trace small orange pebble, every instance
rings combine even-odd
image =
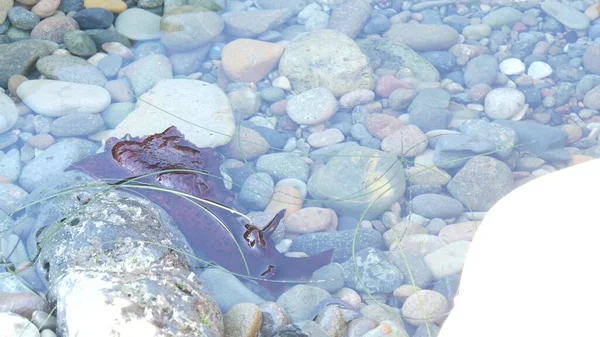
[[[381,330],[383,334],[390,334],[392,331],[391,326],[389,324],[383,323],[380,326]]]
[[[84,0],[84,8],[103,8],[117,14],[127,10],[127,4],[120,0]]]

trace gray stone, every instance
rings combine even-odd
[[[433,281],[433,275],[428,266],[425,262],[422,256],[416,253],[406,251],[403,253],[398,250],[389,251],[389,259],[401,272],[404,275],[405,283],[411,285],[413,281],[416,286],[422,289],[428,289],[431,285]]]
[[[513,189],[513,177],[512,172],[506,164],[494,158],[486,156],[478,156],[469,160],[458,172],[447,185],[448,192],[471,211],[487,211],[499,200]]]
[[[264,155],[259,158],[256,163],[256,170],[260,172],[266,172],[276,181],[287,178],[294,178],[306,182],[308,179],[310,169],[304,160],[299,155],[285,152],[273,153]]]
[[[434,164],[440,168],[456,168],[464,165],[472,156],[490,153],[497,149],[495,144],[485,139],[461,134],[452,134],[440,136],[435,146],[434,159]]]
[[[322,301],[332,296],[325,290],[312,286],[300,284],[293,287],[280,295],[276,302],[279,305],[288,313],[290,322],[295,322],[307,320],[312,320],[310,316],[314,308]]]
[[[201,65],[209,51],[211,45],[206,45],[197,49],[185,52],[177,53],[169,56],[173,69],[174,75],[189,75],[199,70]]]
[[[94,55],[97,51],[97,49],[94,41],[88,34],[83,31],[78,30],[74,30],[66,33],[64,37],[64,43],[68,51],[75,55],[79,56],[88,57]]]
[[[352,255],[353,246],[352,243],[355,232],[354,228],[349,230],[342,230],[335,232],[321,232],[301,235],[294,239],[289,251],[298,251],[303,252],[310,256],[316,255],[329,250],[333,250],[332,261],[341,263],[349,259]],[[375,230],[364,228],[359,228],[356,239],[356,244],[354,248],[356,252],[366,248],[371,247],[378,249],[384,249],[384,242],[381,234]]]
[[[386,210],[404,194],[406,185],[403,167],[396,156],[385,152],[360,146],[350,146],[338,151],[338,155],[330,159],[326,165],[315,171],[308,181],[307,185],[309,193],[316,199],[322,199],[326,206],[335,210],[339,213],[357,218],[374,219]]]
[[[450,95],[447,91],[440,89],[431,89],[427,88],[420,91],[417,95],[412,101],[408,108],[408,112],[411,113],[414,111],[424,111],[432,109],[445,109],[449,106],[450,102]]]
[[[101,48],[102,44],[109,42],[118,42],[128,47],[132,47],[129,39],[115,31],[110,30],[106,29],[90,29],[85,32],[89,34],[96,44],[97,48]]]
[[[234,306],[239,303],[249,303],[260,304],[266,301],[254,293],[249,289],[238,279],[232,274],[222,270],[214,268],[210,268],[203,272],[199,277],[204,284],[205,289],[213,296],[219,307],[222,312],[227,312]]]
[[[404,283],[404,275],[390,260],[382,251],[372,248],[366,248],[355,253],[355,260],[352,258],[342,264],[346,281],[349,286],[361,292],[376,293],[391,293],[398,287]]]
[[[284,24],[287,20],[291,18],[293,14],[292,10],[283,8],[281,9],[275,9],[248,11],[241,11],[229,12],[222,15],[222,18],[225,24],[225,29],[227,33],[237,37],[248,38],[257,36],[269,30],[272,30],[277,28]]]
[[[52,179],[56,176],[61,174],[69,165],[79,160],[95,153],[99,146],[90,141],[74,138],[67,138],[52,145],[25,165],[22,170],[19,180],[20,185],[27,191],[31,191],[41,183]]]
[[[440,75],[432,63],[404,44],[393,42],[392,40],[383,38],[384,39],[363,39],[355,41],[362,51],[372,59],[382,59],[381,67],[398,71],[403,68],[409,68],[418,79],[425,81],[439,81]]]
[[[106,109],[101,113],[102,117],[107,128],[112,129],[116,128],[127,116],[131,112],[135,109],[135,104],[128,102],[122,102],[120,103],[113,103]]]
[[[268,204],[274,191],[274,181],[268,173],[262,172],[254,173],[246,179],[239,194],[239,200],[251,210],[258,210],[256,211],[264,210]]]
[[[147,92],[151,89],[161,80],[173,78],[173,73],[170,61],[166,56],[153,54],[131,63],[119,71],[118,77],[126,77],[130,82],[136,96],[139,96]]]
[[[81,83],[102,86],[107,82],[106,77],[93,65],[81,58],[69,55],[51,55],[40,58],[37,62],[36,69],[50,79],[59,80],[68,82]]]
[[[10,97],[5,94],[0,92],[0,134],[10,130],[15,126],[19,117],[16,105],[13,102]]]
[[[61,137],[69,137],[86,136],[97,132],[105,128],[103,118],[98,114],[76,112],[58,118],[52,122],[51,128],[51,132],[54,136]]]
[[[398,23],[392,25],[388,31],[383,34],[383,38],[388,38],[397,43],[402,43],[416,51],[428,51],[447,50],[459,41],[459,35],[457,31],[450,26],[443,24],[425,24],[403,23]]]
[[[98,61],[97,67],[107,78],[111,78],[116,76],[121,67],[123,63],[123,59],[120,55],[114,54],[110,54]]]
[[[361,31],[364,25],[366,24],[370,17],[373,9],[369,2],[362,0],[349,0],[344,2],[339,6],[333,9],[331,13],[328,28],[345,34],[354,39]]]
[[[19,29],[26,30],[31,30],[40,22],[40,18],[36,15],[29,11],[23,7],[12,7],[8,13],[8,17],[12,26]]]
[[[466,64],[464,75],[464,83],[470,88],[477,84],[485,83],[491,86],[495,83],[499,65],[495,57],[491,55],[485,54],[473,58]]]
[[[295,16],[306,7],[310,2],[309,0],[289,0],[285,1],[277,0],[255,0],[254,2],[257,7],[261,9],[280,9],[284,8],[286,9],[290,9]]]
[[[552,0],[548,0],[541,3],[541,9],[547,14],[553,17],[567,28],[575,30],[583,30],[588,28],[590,24],[590,20],[581,12],[568,4],[562,3],[558,1]]]
[[[40,334],[38,330],[35,325],[30,322],[25,318],[16,314],[9,312],[2,312],[0,315],[0,325],[2,326],[3,332],[6,336],[33,337],[40,337]]]
[[[523,13],[517,9],[508,6],[506,7],[501,7],[496,10],[492,11],[486,15],[482,18],[482,22],[491,26],[492,28],[499,29],[503,26],[507,26],[511,28],[516,23],[523,17]]]
[[[77,21],[81,29],[107,29],[113,24],[114,18],[113,13],[106,9],[102,8],[89,8],[78,11],[73,17],[74,20]]]
[[[369,60],[354,41],[344,34],[327,29],[303,34],[294,39],[286,48],[279,62],[279,74],[288,78],[292,84],[293,89],[299,92],[304,92],[315,88],[326,87],[336,98],[357,89],[373,89],[374,85],[373,71],[369,65]]]
[[[466,135],[482,138],[490,141],[494,143],[498,152],[492,154],[500,158],[506,158],[511,154],[518,140],[517,133],[511,128],[495,123],[491,123],[484,120],[466,120],[459,128],[462,133]]]
[[[535,155],[541,154],[549,150],[564,148],[568,137],[567,133],[561,129],[550,126],[537,123],[533,121],[520,121],[498,120],[495,123],[511,128],[516,132],[518,139],[515,149],[517,151],[526,151],[531,152]]]
[[[412,110],[409,116],[409,123],[417,126],[424,132],[428,132],[434,130],[446,129],[451,121],[453,117],[452,112],[446,109],[442,108],[434,108],[418,109],[418,108]]]
[[[417,214],[430,219],[437,218],[447,219],[456,217],[461,215],[463,211],[463,207],[461,203],[450,197],[439,194],[422,194],[412,199],[411,206],[412,211]]]
[[[48,55],[58,48],[58,44],[50,41],[40,40],[25,40],[8,44],[0,45],[0,87],[7,88],[8,79],[13,75],[18,74],[28,76],[30,72],[34,70],[34,66],[40,57]]]
[[[6,153],[0,153],[0,175],[1,175],[7,178],[11,181],[17,181],[21,170],[20,157],[19,151],[16,149],[12,149]]]
[[[195,49],[208,43],[222,33],[225,25],[222,17],[215,13],[199,7],[189,6],[180,6],[167,11],[162,18],[160,25],[161,37],[161,42],[169,49],[175,51],[187,51]]]

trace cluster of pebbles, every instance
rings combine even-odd
[[[600,157],[600,5],[591,0],[564,1],[552,0],[413,1],[379,0],[0,0],[0,215],[6,220],[36,188],[60,175],[72,163],[96,153],[107,137],[148,136],[174,125],[196,146],[216,148],[227,157],[220,169],[226,186],[236,192],[240,210],[259,220],[287,208],[278,250],[297,256],[334,249],[333,263],[316,272],[315,278],[328,280],[323,284],[296,285],[276,299],[266,300],[248,290],[237,278],[210,269],[199,276],[223,312],[226,336],[435,336],[452,306],[470,243],[485,212],[510,191],[540,176]],[[56,325],[51,308],[11,276],[14,271],[25,272],[33,260],[23,244],[31,234],[20,229],[3,228],[0,255],[7,263],[0,267],[0,312],[0,327],[14,326],[16,336],[53,336]]]

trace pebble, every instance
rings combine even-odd
[[[600,110],[600,85],[598,85],[591,90],[586,93],[584,97],[583,102],[586,107],[590,109],[596,110]]]
[[[509,58],[504,60],[499,64],[499,68],[502,73],[509,76],[522,74],[525,70],[525,66],[522,61],[517,58]]]
[[[98,114],[77,112],[73,113],[70,113],[64,116],[58,118],[52,122],[51,129],[52,136],[60,137],[71,137],[86,136],[102,130],[105,128],[103,118]]]
[[[23,7],[12,7],[8,13],[8,18],[12,26],[19,29],[26,30],[31,30],[40,22],[40,18],[36,15]]]
[[[442,227],[439,231],[438,236],[445,241],[449,243],[459,241],[459,240],[472,241],[474,237],[480,222],[476,221],[467,221],[469,222],[464,222],[452,224]]]
[[[417,95],[417,91],[413,89],[402,88],[398,88],[393,91],[389,96],[388,103],[390,108],[399,111],[403,110],[408,107]]]
[[[529,67],[527,73],[528,76],[535,80],[537,79],[541,79],[545,78],[549,76],[553,73],[552,67],[548,64],[544,62],[538,61],[534,61]]]
[[[104,88],[96,86],[84,84],[50,80],[32,80],[22,83],[17,89],[18,97],[30,108],[37,113],[48,116],[55,117],[59,117],[72,112],[91,113],[97,113],[105,109],[110,103],[110,95]]]
[[[14,1],[15,0],[0,0],[0,24],[4,23],[7,17],[9,10],[13,7]]]
[[[76,138],[67,138],[59,142],[50,146],[40,154],[23,166],[19,181],[20,186],[29,192],[42,183],[50,180],[61,174],[68,166],[77,161],[94,154],[98,148],[98,145],[90,141]],[[80,96],[71,96],[75,98]]]
[[[240,280],[230,273],[216,268],[209,268],[200,274],[198,278],[203,282],[203,286],[211,295],[217,303],[222,312],[226,312],[230,310],[236,305],[240,303],[249,303],[260,304],[266,301],[255,294],[243,284]]]
[[[401,128],[404,124],[397,118],[390,115],[385,114],[381,113],[377,113],[373,114],[369,114],[366,119],[365,125],[370,134],[378,138],[379,139],[383,139]]]
[[[429,51],[446,50],[457,43],[459,39],[459,35],[457,31],[450,26],[442,24],[423,24],[399,23],[391,25],[390,29],[383,34],[383,38],[388,38],[394,42],[404,44],[416,51]]]
[[[510,119],[516,115],[525,108],[525,95],[517,89],[504,87],[506,88],[497,88],[490,91],[485,99],[485,114],[492,119]]]
[[[134,102],[135,98],[133,90],[129,82],[125,77],[120,79],[113,80],[107,82],[104,87],[109,93],[111,98],[115,102]]]
[[[97,48],[95,43],[91,37],[83,31],[76,30],[67,32],[64,37],[64,43],[68,51],[72,54],[79,56],[88,57],[93,55],[97,52]]]
[[[52,55],[43,57],[36,62],[36,69],[50,79],[84,84],[98,86],[103,86],[107,81],[106,77],[92,64],[78,57],[67,55]]]
[[[284,50],[283,46],[274,43],[259,41],[248,39],[237,39],[227,44],[223,49],[222,58],[224,71],[233,81],[248,82],[258,82],[271,72],[278,63],[281,56]]]
[[[337,229],[338,221],[337,215],[333,210],[325,208],[315,207],[308,207],[299,210],[287,217],[284,223],[285,225],[286,233],[302,234],[318,232],[325,232],[327,231],[332,232]]]
[[[132,40],[139,40],[141,41],[157,39],[161,37],[160,31],[161,17],[146,10],[138,8],[130,8],[119,14],[116,19],[114,24],[115,26],[116,32]]]
[[[127,4],[121,0],[84,0],[84,6],[86,9],[93,8],[103,8],[108,10],[116,14],[121,13],[127,9]]]
[[[519,21],[520,21],[523,16],[523,13],[517,9],[509,6],[505,6],[497,9],[488,13],[481,19],[482,23],[489,24],[492,28],[499,29],[503,26],[511,27]]]
[[[239,195],[239,199],[251,210],[261,211],[266,208],[274,192],[275,185],[273,180],[269,174],[263,172],[259,172],[251,175],[245,180]]]
[[[309,168],[305,161],[297,154],[280,152],[281,153],[274,153],[262,155],[256,162],[256,169],[260,172],[267,172],[277,181],[286,178],[294,178],[306,182],[309,176]]]
[[[280,75],[288,78],[292,84],[293,89],[301,93],[315,88],[324,87],[330,91],[336,98],[357,89],[373,89],[374,83],[373,73],[367,57],[356,43],[345,34],[329,29],[323,29],[308,33],[301,38],[291,41],[287,46],[281,58],[278,71]]]
[[[436,194],[422,194],[412,199],[411,204],[412,210],[416,213],[427,218],[442,218],[444,219],[453,218],[461,215],[463,211],[463,207],[461,203],[454,199],[444,195]]]
[[[223,317],[224,329],[225,336],[253,337],[258,335],[262,322],[262,316],[260,308],[256,304],[250,303],[239,303],[230,309]]]
[[[371,13],[373,9],[370,4],[361,0],[349,0],[342,3],[340,6],[336,6],[332,11],[330,17],[328,28],[346,34],[351,38],[355,38],[359,34],[363,27],[371,17]]]
[[[37,149],[44,150],[46,149],[55,143],[54,137],[52,135],[45,133],[39,133],[41,134],[34,135],[32,136],[27,139],[27,143]]]
[[[322,301],[332,296],[325,290],[312,286],[300,284],[294,286],[278,297],[276,303],[284,309],[288,313],[290,322],[295,322],[314,319],[310,315],[313,309]]]
[[[61,0],[40,0],[31,8],[31,12],[41,18],[46,18],[52,16],[57,10],[60,4]]]
[[[161,80],[173,78],[173,70],[169,58],[163,55],[153,54],[155,55],[150,55],[131,63],[120,70],[117,76],[127,78],[131,84],[131,86],[136,96],[139,96],[145,93],[151,89]]]
[[[244,127],[240,127],[235,132],[231,141],[222,148],[224,154],[228,157],[241,160],[253,160],[265,154],[269,149],[269,144],[257,131]]]
[[[85,30],[86,29],[107,29],[113,24],[114,18],[114,14],[108,10],[104,8],[89,8],[77,12],[73,17],[74,20],[78,22],[80,28]]]
[[[373,248],[367,248],[356,252],[355,256],[355,260],[351,259],[341,264],[343,268],[346,283],[352,288],[362,292],[377,293],[391,293],[395,289],[404,283],[404,275],[397,269],[384,252]]]
[[[34,39],[49,40],[58,43],[62,43],[65,35],[69,31],[76,30],[79,28],[77,22],[71,18],[64,16],[53,16],[47,18],[43,20],[38,24],[31,30],[31,38]]]
[[[344,140],[344,136],[340,130],[333,128],[331,128],[326,130],[318,132],[312,133],[309,137],[308,135],[307,141],[312,147],[319,148],[343,142]]]
[[[381,147],[382,150],[403,157],[414,157],[422,153],[427,148],[428,142],[427,136],[415,125],[407,125],[390,134],[382,140]]]
[[[117,76],[119,70],[123,64],[124,61],[122,57],[116,54],[109,54],[100,60],[97,65],[98,70],[100,70],[104,76],[108,78],[112,78]]]
[[[48,329],[53,330],[57,329],[57,318],[43,311],[37,310],[32,313],[32,322],[40,331]]]
[[[16,105],[14,103],[10,98],[10,97],[3,93],[0,93],[0,134],[1,134],[13,128],[17,122],[19,116]]]
[[[0,175],[8,179],[9,181],[14,182],[18,179],[20,172],[21,168],[20,159],[20,152],[16,149],[11,149],[5,153],[1,153],[0,158]]]
[[[160,37],[162,44],[170,50],[181,51],[187,51],[195,49],[208,43],[221,34],[224,28],[224,21],[218,14],[211,11],[206,11],[202,8],[197,6],[179,6],[168,11],[164,14],[160,22]]]
[[[333,116],[338,109],[338,102],[332,93],[325,88],[314,88],[291,98],[288,102],[286,108],[287,113],[291,120],[298,124],[307,125],[315,125],[323,123]]]
[[[276,186],[271,198],[264,211],[270,214],[275,214],[281,210],[286,209],[284,219],[288,217],[295,212],[301,209],[304,201],[304,198],[301,192],[296,188],[292,186],[287,186]]]
[[[492,55],[484,54],[472,58],[466,65],[464,73],[464,82],[469,88],[482,83],[492,86],[496,80],[496,74],[499,67],[497,60]]]
[[[541,9],[547,14],[553,17],[567,28],[575,30],[581,30],[586,29],[590,25],[590,21],[583,13],[571,6],[554,0],[548,0],[541,3]]]
[[[445,319],[449,306],[447,299],[440,293],[430,290],[421,290],[407,298],[402,307],[402,314],[404,319],[409,323],[416,326],[422,325],[424,321],[428,323],[441,323]]]
[[[458,172],[447,185],[448,192],[456,199],[469,209],[473,211],[486,211],[502,197],[511,190],[513,181],[512,173],[509,167],[504,163],[494,158],[486,156],[478,156],[470,159]]]
[[[406,252],[411,252],[423,257],[432,252],[445,246],[447,246],[445,242],[436,236],[432,235],[424,234],[413,234],[404,236],[399,243],[393,243],[389,248],[390,252],[398,250],[403,250]]]
[[[433,276],[428,266],[421,255],[413,252],[401,252],[397,250],[389,252],[389,256],[390,260],[401,272],[404,276],[405,283],[413,284],[420,288],[430,288],[433,282]]]
[[[359,89],[348,93],[341,96],[339,101],[341,109],[351,109],[356,106],[365,104],[369,103],[373,101],[375,97],[375,93],[371,90],[363,89]]]

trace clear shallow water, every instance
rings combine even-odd
[[[469,245],[484,214],[504,195],[535,178],[598,156],[596,115],[600,107],[597,8],[591,1],[556,1],[470,2],[332,1],[178,2],[92,3],[40,1],[36,6],[0,2],[7,17],[1,27],[0,81],[7,94],[0,97],[0,110],[4,122],[1,136],[2,210],[10,214],[38,187],[55,179],[68,165],[95,154],[107,137],[150,136],[175,125],[194,146],[215,148],[225,159],[213,172],[217,181],[237,196],[231,206],[263,226],[282,208],[287,208],[286,217],[271,236],[280,251],[303,256],[334,249],[333,263],[318,273],[328,283],[320,288],[312,286],[272,298],[296,322],[311,321],[310,312],[331,294],[362,310],[362,329],[343,323],[334,306],[315,323],[316,336],[347,330],[359,335],[390,329],[399,335],[435,334],[451,307]],[[5,233],[2,248],[10,271],[36,256],[29,224]],[[225,314],[237,302],[261,302],[232,278],[224,287],[216,276],[207,274],[203,279]],[[399,309],[387,323],[375,302]],[[429,327],[410,318],[428,316]],[[308,298],[310,308],[300,308],[301,297]],[[426,302],[424,309],[416,304],[417,298]]]

